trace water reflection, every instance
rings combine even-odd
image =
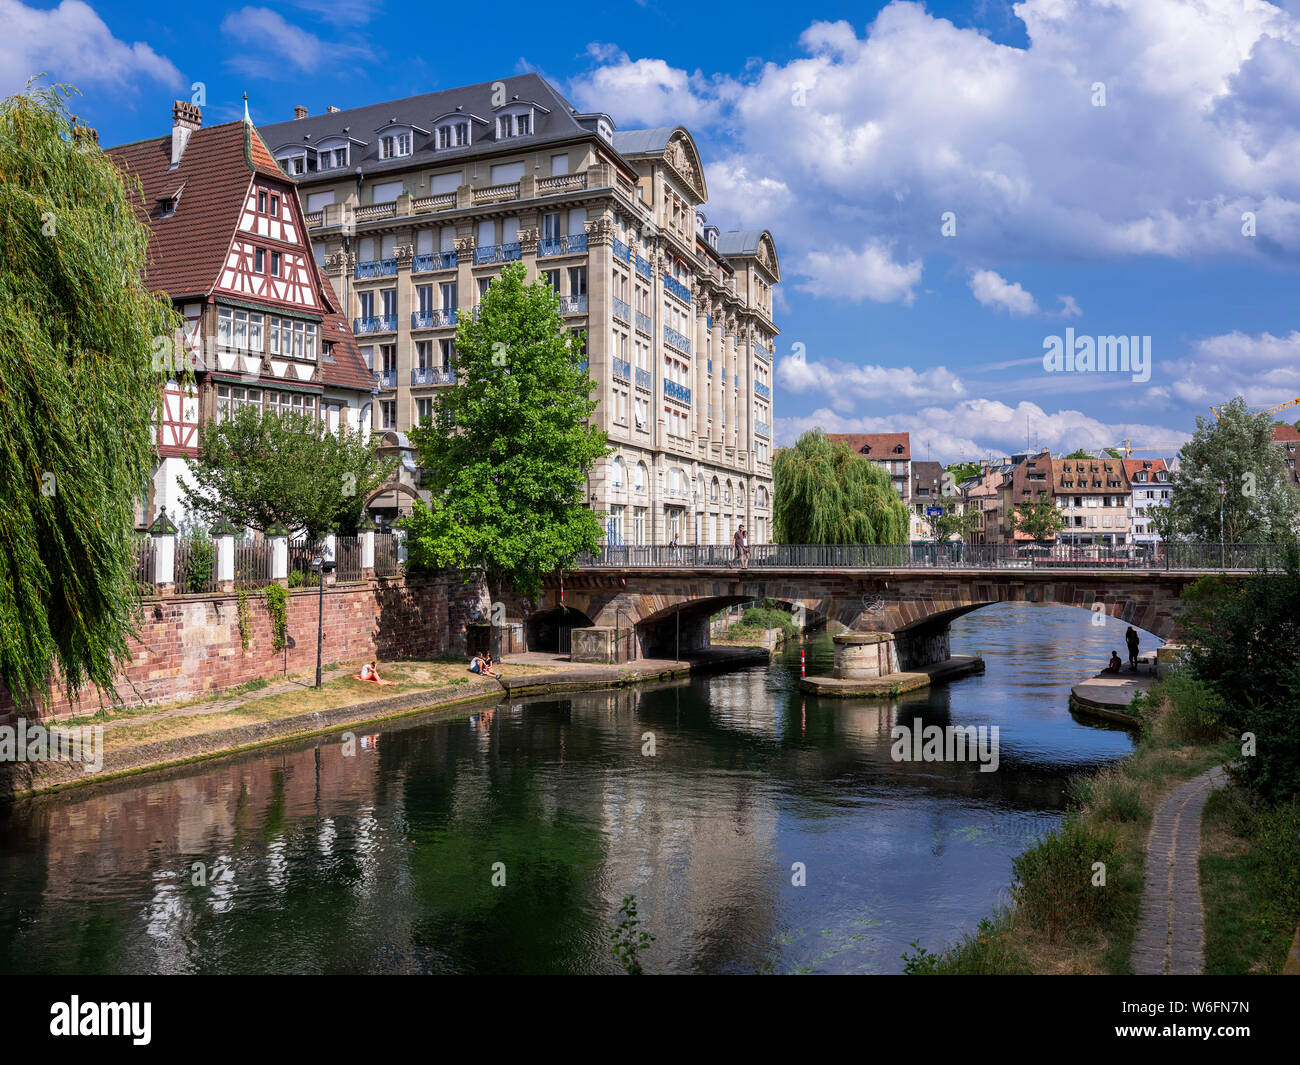
[[[644,958],[648,971],[895,971],[910,940],[934,947],[972,927],[1000,897],[1013,856],[1058,818],[1069,773],[1125,754],[1128,735],[1074,721],[1064,706],[1069,686],[1108,654],[1124,626],[1093,626],[1087,613],[1069,608],[1004,605],[969,614],[953,626],[953,651],[984,653],[987,674],[889,702],[816,700],[798,692],[798,650],[771,666],[682,683],[504,705],[453,721],[404,723],[346,744],[335,738],[31,802],[0,812],[0,970],[15,972],[614,972],[607,937],[621,896],[636,892],[643,922],[658,938]],[[919,718],[926,724],[998,725],[1001,768],[982,774],[976,764],[893,762],[890,727]],[[810,670],[830,669],[830,643],[822,639],[810,647]]]

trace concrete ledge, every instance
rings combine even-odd
[[[832,677],[807,677],[801,680],[800,687],[803,691],[830,697],[847,698],[885,698],[926,687],[937,681],[948,681],[972,674],[982,674],[985,669],[984,659],[972,656],[955,656],[915,671],[894,673],[881,678],[865,679],[844,679]]]

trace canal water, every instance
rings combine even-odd
[[[1068,688],[1123,647],[1123,625],[1073,608],[1006,604],[973,612],[952,625],[953,653],[983,653],[988,672],[888,702],[820,700],[800,695],[798,648],[765,666],[673,684],[524,701],[453,720],[411,720],[342,742],[338,736],[0,808],[0,971],[57,973],[618,972],[608,941],[622,897],[635,894],[643,927],[657,938],[642,957],[647,972],[898,972],[912,940],[934,951],[968,931],[1006,896],[1013,857],[1061,818],[1068,776],[1124,756],[1132,746],[1127,733],[1073,719],[1067,708]],[[890,757],[892,723],[998,726],[1000,766],[987,774],[974,762],[896,762]],[[824,636],[809,642],[810,672],[829,672],[832,645]]]

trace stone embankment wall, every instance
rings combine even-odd
[[[115,684],[124,705],[164,702],[212,693],[260,678],[269,679],[315,670],[318,612],[322,608],[317,587],[289,591],[286,604],[287,648],[274,649],[271,614],[260,590],[247,595],[248,647],[243,647],[237,594],[173,595],[144,599],[130,658]],[[428,658],[465,655],[467,627],[490,617],[490,601],[480,580],[465,582],[459,573],[387,577],[327,586],[323,595],[322,656],[324,667],[376,659]],[[51,702],[41,716],[65,717],[99,710],[99,698],[92,688],[77,701],[69,702],[57,684],[51,685]],[[15,723],[18,709],[9,694],[0,688],[0,724]]]

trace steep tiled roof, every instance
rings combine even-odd
[[[1110,458],[1096,459],[1058,459],[1052,461],[1052,483],[1056,492],[1064,494],[1104,494],[1129,491],[1130,484],[1123,460]]]
[[[284,178],[264,148],[257,151],[258,137],[247,137],[248,127],[241,121],[195,130],[176,169],[170,167],[171,135],[107,149],[117,166],[139,182],[144,195],[141,203],[127,181],[138,217],[152,229],[145,280],[151,289],[165,291],[174,298],[208,293],[216,283],[243,206],[252,174],[270,161],[270,175]],[[161,201],[179,190],[180,198],[171,217],[161,218]]]
[[[1300,431],[1291,425],[1273,425],[1272,438],[1275,443],[1300,442]]]
[[[1139,459],[1124,459],[1123,464],[1125,472],[1131,483],[1136,475],[1144,471],[1146,472],[1148,481],[1155,481],[1157,472],[1163,471],[1167,474],[1168,470],[1164,459],[1145,460]]]
[[[323,383],[328,386],[369,391],[375,388],[375,375],[366,367],[347,321],[340,313],[329,313],[324,315],[322,324],[323,338],[331,344],[330,354],[334,362],[322,361],[321,368]]]
[[[848,443],[852,450],[873,460],[906,460],[910,458],[910,433],[827,433],[827,438],[832,441],[843,441]],[[902,446],[902,451],[896,453],[894,448]]]

